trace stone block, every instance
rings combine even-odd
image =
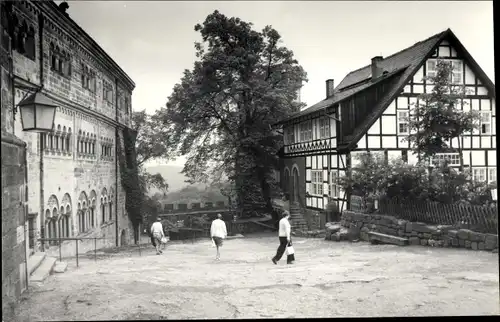
[[[459,239],[457,238],[452,238],[451,243],[453,247],[459,247],[460,245]]]
[[[427,233],[423,233],[423,238],[427,239],[431,239],[432,235],[433,234]]]
[[[448,236],[452,238],[453,238],[457,237],[458,231],[456,230],[449,230],[448,232]]]
[[[434,226],[429,226],[423,223],[413,223],[412,225],[412,229],[420,233],[430,233],[433,231],[437,230],[438,229]]]
[[[465,248],[470,249],[471,247],[471,241],[469,240],[465,240]]]
[[[421,239],[420,242],[422,246],[426,246],[428,244],[428,240],[424,239]]]
[[[405,236],[405,234],[404,230],[400,229],[397,231],[397,235],[401,237]]]
[[[479,242],[478,245],[478,249],[480,250],[484,250],[485,249],[485,245],[484,242]]]
[[[420,245],[420,239],[417,237],[410,237],[409,240],[410,245]]]
[[[325,226],[327,232],[328,231],[334,233],[341,230],[340,229],[343,227],[341,225],[336,223],[334,224],[327,223]]]
[[[410,234],[410,236],[414,237],[418,237],[418,233],[414,231],[411,231]]]
[[[478,243],[476,242],[471,242],[471,246],[472,250],[478,250]]]
[[[498,236],[496,235],[490,234],[486,234],[485,239],[485,249],[487,250],[491,250],[495,248],[497,248]]]
[[[484,234],[476,232],[471,231],[469,235],[469,237],[470,241],[475,242],[484,242],[486,237]]]
[[[457,236],[458,238],[464,240],[468,240],[469,238],[469,234],[470,236],[471,231],[467,229],[460,229],[457,234]]]
[[[461,247],[465,247],[465,240],[461,239],[458,239],[459,243],[460,248]]]

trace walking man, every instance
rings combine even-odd
[[[157,255],[163,253],[161,249],[161,239],[165,236],[160,218],[157,218],[156,222],[153,223],[151,227],[151,233],[153,237]]]
[[[220,253],[219,249],[222,245],[222,243],[223,239],[227,237],[227,231],[225,222],[222,220],[222,216],[220,213],[217,215],[217,219],[214,220],[211,225],[211,237],[213,241],[215,244],[217,252],[216,255],[216,260],[220,260]]]
[[[277,250],[276,255],[272,258],[272,262],[276,265],[283,255],[285,251],[287,246],[291,241],[291,226],[289,222],[289,217],[290,215],[288,211],[283,212],[283,218],[279,222],[279,238],[280,244]],[[292,264],[291,256],[288,256],[287,260],[287,264]]]

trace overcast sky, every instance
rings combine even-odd
[[[302,101],[311,105],[325,98],[325,80],[332,77],[337,85],[349,71],[368,65],[373,57],[378,55],[387,56],[449,28],[453,31],[490,78],[494,82],[493,9],[492,1],[286,1],[99,1],[70,1],[68,13],[122,68],[136,83],[132,102],[134,110],[146,110],[151,113],[165,104],[174,86],[181,78],[184,69],[192,69],[195,58],[194,42],[202,40],[194,29],[194,25],[201,22],[216,9],[227,16],[236,16],[248,22],[254,23],[254,27],[260,30],[267,25],[271,25],[281,34],[284,45],[291,49],[308,74],[309,82],[303,87],[301,95]],[[184,164],[182,159],[171,164]]]

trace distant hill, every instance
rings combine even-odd
[[[184,181],[188,178],[183,174],[181,172],[183,168],[182,166],[166,165],[151,165],[149,166],[145,166],[146,171],[152,174],[160,173],[167,182],[169,186],[168,192],[172,192],[180,190],[186,187],[191,185]],[[149,194],[154,195],[159,190],[152,188]],[[204,188],[206,186],[203,184],[195,184],[196,187]]]

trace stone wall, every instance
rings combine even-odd
[[[353,238],[358,238],[365,241],[369,240],[368,232],[372,231],[390,235],[408,238],[410,245],[417,245],[439,247],[451,247],[464,248],[476,250],[498,251],[498,235],[480,233],[465,229],[457,229],[453,226],[437,225],[428,225],[424,223],[414,222],[398,219],[392,216],[362,214],[349,211],[344,211],[340,222],[342,226],[348,228]]]
[[[25,174],[26,170],[25,161],[25,144],[11,134],[2,131],[1,142],[2,188],[2,308],[4,317],[8,315],[12,308],[19,298],[21,293],[27,287],[26,274],[26,225],[25,202]]]

